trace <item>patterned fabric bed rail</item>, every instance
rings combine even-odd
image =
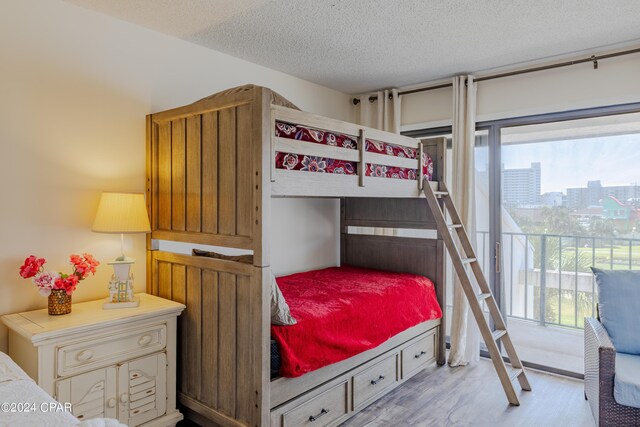
[[[357,174],[357,162],[345,160],[283,152],[276,152],[276,168],[280,169],[313,172],[353,175]],[[279,121],[275,122],[275,136],[282,138],[302,141],[353,150],[358,150],[358,139],[352,136]],[[419,155],[419,150],[412,148],[365,138],[365,151],[372,153],[416,160]],[[413,168],[400,167],[381,164],[367,163],[365,169],[366,176],[413,180],[418,180],[418,170]],[[427,180],[432,180],[433,174],[433,161],[428,154],[423,153],[422,160],[423,175]]]

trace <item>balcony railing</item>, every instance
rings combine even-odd
[[[505,232],[502,241],[502,263],[503,281],[502,304],[507,316],[538,323],[542,325],[554,325],[571,328],[583,328],[584,316],[595,316],[596,312],[597,289],[590,266],[609,269],[640,270],[640,239],[550,234]],[[477,232],[478,256],[483,268],[492,268],[493,264],[487,257],[489,246],[488,232]]]

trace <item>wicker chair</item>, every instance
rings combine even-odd
[[[614,383],[616,350],[607,332],[601,323],[596,318],[586,318],[584,327],[585,337],[585,372],[584,376],[585,396],[588,400],[597,425],[602,427],[607,426],[640,426],[640,409],[618,404],[614,398]]]

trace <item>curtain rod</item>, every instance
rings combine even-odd
[[[637,48],[623,51],[600,55],[593,55],[587,58],[541,66],[524,69],[516,71],[501,73],[478,78],[474,80],[478,82],[490,80],[524,74],[569,66],[590,62],[592,62],[594,69],[598,69],[598,60],[627,55],[631,54],[640,53],[640,48]],[[422,88],[402,91],[397,94],[401,95],[405,95],[427,91],[443,88],[451,87],[453,83],[446,83],[438,85]],[[358,105],[361,101],[357,98],[353,98],[352,101],[353,105]],[[369,102],[373,102],[379,98],[375,95],[369,97]]]

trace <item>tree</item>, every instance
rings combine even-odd
[[[563,207],[544,207],[541,212],[541,215],[543,219],[543,225],[545,234],[578,235],[584,233],[584,228],[581,226],[576,217],[570,215],[568,210]]]
[[[563,207],[543,207],[538,209],[533,218],[526,216],[520,215],[514,210],[509,210],[509,213],[523,232],[530,234],[550,234],[573,235],[584,235],[584,227],[579,223],[577,218],[570,215],[569,211]]]
[[[590,233],[589,234],[596,237],[615,237],[615,230],[613,221],[609,219],[599,218],[592,218],[589,229]]]

